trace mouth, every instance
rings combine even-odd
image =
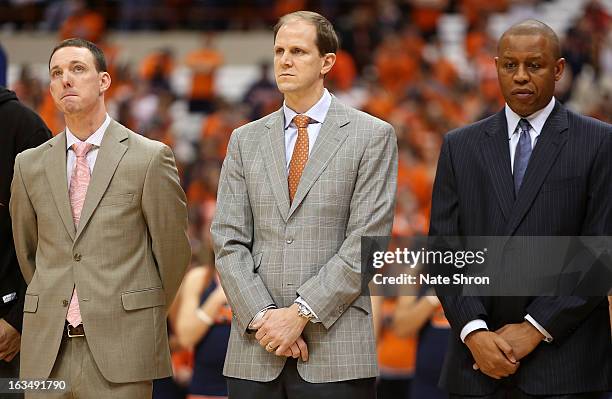
[[[531,98],[534,94],[535,93],[531,90],[527,89],[513,89],[511,93],[512,95],[520,100],[525,100]]]
[[[77,95],[73,93],[66,93],[68,94],[65,94],[60,98],[63,99],[70,97],[76,97]]]

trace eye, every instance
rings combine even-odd
[[[61,76],[61,71],[57,69],[51,72],[51,77],[54,78]]]
[[[79,64],[78,64],[72,69],[77,72],[81,72],[85,70],[85,67]]]
[[[294,48],[293,50],[292,48],[292,53],[297,54],[302,54],[305,52],[302,49],[298,48]]]
[[[542,66],[538,63],[531,63],[529,66],[530,69],[538,69]]]
[[[281,54],[285,51],[281,48],[277,48],[276,50],[275,48],[275,55],[283,55]]]
[[[504,65],[505,68],[508,69],[512,69],[516,68],[516,64],[513,62],[506,62]]]

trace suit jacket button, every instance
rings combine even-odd
[[[67,307],[69,303],[69,301],[65,299],[62,301],[62,303],[63,307]]]
[[[286,240],[287,245],[288,244],[292,244],[293,243],[293,239],[290,238]]]
[[[79,253],[75,253],[73,257],[74,261],[79,262],[81,259],[81,254]]]

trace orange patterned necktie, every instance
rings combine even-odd
[[[304,168],[308,160],[309,152],[309,141],[307,129],[310,119],[308,116],[302,114],[294,116],[293,121],[297,127],[298,136],[295,145],[289,165],[289,170],[288,181],[290,202],[292,202],[296,192]]]
[[[82,210],[84,203],[88,186],[91,178],[89,166],[86,157],[88,152],[92,149],[93,145],[89,143],[76,143],[71,146],[76,156],[76,163],[71,177],[69,193],[73,219],[76,228],[78,227]],[[75,286],[67,314],[67,319],[70,325],[74,327],[78,326],[82,322],[77,292]]]

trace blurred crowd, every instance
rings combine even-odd
[[[216,74],[225,65],[222,54],[215,47],[214,31],[232,29],[245,30],[270,27],[279,16],[298,9],[311,9],[326,15],[338,29],[342,47],[335,66],[326,79],[328,90],[343,101],[391,123],[397,133],[399,149],[399,170],[397,203],[393,234],[404,236],[427,233],[431,193],[437,158],[443,135],[451,130],[492,114],[503,106],[494,64],[496,50],[489,17],[499,13],[534,16],[538,1],[487,0],[381,0],[374,1],[294,0],[219,1],[211,0],[141,0],[106,2],[64,1],[0,1],[0,24],[10,22],[13,29],[47,29],[58,32],[58,39],[79,36],[98,43],[106,54],[113,83],[106,97],[111,116],[134,131],[167,144],[174,149],[188,203],[192,246],[196,264],[212,264],[209,227],[214,213],[217,183],[228,140],[233,129],[278,109],[283,104],[268,64],[259,65],[260,73],[239,101],[229,99],[215,84]],[[578,112],[612,123],[612,16],[599,1],[587,1],[564,31],[557,32],[562,38],[563,56],[567,61],[565,77],[557,86],[556,98]],[[133,30],[138,29],[166,30],[178,27],[202,30],[201,47],[179,60],[170,48],[151,53],[137,65],[119,63],[121,44],[105,40],[107,29]],[[417,352],[415,339],[399,337],[415,334],[430,316],[434,326],[444,327],[445,323],[434,300],[425,298],[419,306],[426,315],[419,326],[395,331],[393,303],[380,304],[381,317],[379,338],[385,340],[381,352],[383,372],[408,378],[414,370]],[[9,85],[23,102],[38,112],[55,135],[63,129],[63,118],[56,109],[44,82],[26,66],[21,67],[18,78]],[[460,63],[441,35],[442,20],[447,14],[458,16],[467,26],[460,44],[464,56]],[[188,92],[177,90],[172,77],[178,66],[188,67],[191,81]]]

